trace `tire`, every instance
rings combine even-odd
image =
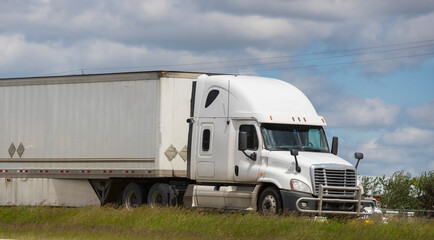
[[[261,194],[259,199],[257,208],[259,212],[270,214],[277,214],[281,212],[282,212],[282,202],[280,194],[278,190],[274,187],[267,187]]]
[[[165,206],[174,206],[175,204],[174,192],[173,191],[168,184],[161,183],[157,183],[153,185],[152,186],[150,190],[149,190],[147,199],[147,203],[150,207]]]
[[[139,207],[144,203],[144,193],[143,189],[139,184],[135,183],[131,183],[127,185],[127,186],[124,190],[122,197],[122,204],[128,209]]]

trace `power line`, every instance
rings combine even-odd
[[[303,59],[289,60],[274,62],[252,63],[240,65],[224,66],[214,66],[216,67],[211,66],[199,68],[195,68],[196,70],[211,69],[232,68],[247,67],[258,66],[271,65],[278,64],[304,62],[320,60],[324,60],[342,58],[346,57],[359,56],[370,54],[380,53],[393,52],[418,48],[420,48],[434,46],[434,44],[428,44],[430,45],[416,46],[397,49],[392,49],[377,51],[366,53],[353,53],[342,55],[326,57],[313,58],[307,59]]]
[[[285,55],[272,57],[250,58],[245,59],[227,60],[223,61],[203,62],[190,63],[180,64],[171,64],[153,65],[133,67],[123,67],[126,68],[148,68],[175,67],[179,66],[202,65],[212,64],[229,63],[240,62],[257,61],[261,61],[269,59],[292,58],[296,57],[311,56],[338,53],[374,49],[391,47],[408,45],[412,44],[416,44],[430,42],[434,42],[434,39],[428,40],[415,42],[411,42],[396,44],[391,44],[387,45],[377,46],[362,48],[358,48],[342,50],[330,51],[325,51],[321,52],[304,54],[292,55]],[[422,47],[433,46],[434,44],[430,44],[428,45],[420,46],[416,46],[398,49],[397,50],[416,48]],[[90,68],[84,70],[106,70],[111,68]],[[117,68],[119,67],[112,67]]]
[[[355,148],[366,149],[434,149],[434,146],[426,146],[422,145],[416,146],[418,145],[414,145],[410,147],[406,147],[400,146],[401,147],[395,146],[388,146],[390,147],[384,146],[375,147],[365,146],[358,146]]]
[[[324,64],[314,65],[286,67],[276,68],[255,70],[255,72],[270,71],[279,70],[298,69],[320,67],[324,67],[342,65],[348,65],[359,64],[376,62],[380,62],[408,58],[425,56],[432,55],[434,54],[434,52],[430,52],[428,53],[424,53],[420,54],[410,55],[396,57],[392,57],[376,59],[358,61],[346,62],[336,63]]]
[[[335,63],[321,64],[314,64],[303,66],[293,66],[273,68],[267,68],[251,70],[246,72],[255,72],[272,71],[283,70],[296,69],[313,68],[326,67],[342,65],[350,65],[367,63],[378,62],[397,60],[401,59],[418,57],[432,55],[434,54],[434,52],[428,52],[424,53],[411,55],[398,56],[390,57],[375,59],[365,60],[346,62]],[[249,64],[251,65],[233,66],[223,66],[213,67],[191,68],[186,69],[192,71],[197,71],[214,69],[227,68],[232,69],[230,68],[247,67],[257,65],[268,65],[266,64]],[[67,72],[75,72],[85,70],[102,70],[124,69],[121,67],[112,67],[110,68],[93,68],[73,70]],[[138,67],[129,67],[128,69],[140,68]],[[331,58],[339,58],[337,57],[328,57]],[[166,69],[163,66],[162,69]],[[67,73],[66,71],[62,73]],[[57,74],[62,74],[61,72]],[[363,55],[365,54],[360,54]],[[338,56],[341,57],[343,56]]]
[[[405,125],[411,123],[419,123],[430,122],[434,122],[434,119],[430,119],[431,120],[408,121],[402,122],[396,123],[398,122],[390,123],[379,124],[363,125],[359,125],[341,126],[327,126],[328,129],[333,128],[333,129],[346,128],[357,128],[376,127],[383,127],[401,125]]]
[[[384,150],[408,149],[410,149],[427,150],[434,149],[434,145],[422,145],[402,146],[368,146],[349,144],[343,144],[338,147],[345,149],[365,149]]]
[[[231,66],[210,66],[198,68],[193,66],[199,66],[216,64],[235,63],[257,61],[264,61],[273,59],[292,58],[330,54],[334,54],[350,52],[349,54],[343,55],[325,57],[309,59],[300,59],[292,60],[292,62],[304,62],[318,60],[322,60],[354,56],[359,56],[368,54],[390,52],[434,46],[434,44],[431,44],[419,46],[412,46],[392,49],[388,49],[365,53],[350,53],[365,50],[369,50],[417,44],[434,42],[434,39],[428,40],[395,44],[384,45],[378,46],[331,51],[326,51],[314,53],[291,55],[287,55],[271,57],[254,58],[218,61],[202,62],[179,64],[169,64],[140,66],[132,67],[134,66],[95,68],[86,68],[54,73],[50,73],[54,75],[85,71],[107,70],[122,69],[144,69],[151,68],[166,69],[172,67],[191,66],[193,67],[188,68],[197,71],[207,69],[234,68],[278,64],[291,62],[291,60],[275,62],[251,63],[247,63],[243,65]],[[260,69],[255,71],[268,71],[290,69],[308,68],[347,64],[355,64],[360,63],[360,62],[344,63],[335,63],[318,65],[300,66],[294,66],[266,69]],[[418,56],[431,55],[432,53],[427,54],[413,55],[399,57],[413,57]],[[377,60],[362,61],[364,62],[373,61],[379,61]],[[382,61],[386,59],[378,59]]]

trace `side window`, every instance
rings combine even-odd
[[[205,108],[207,108],[212,104],[219,94],[219,90],[211,90],[208,94],[205,104]]]
[[[206,152],[209,151],[210,147],[210,135],[211,137],[210,131],[209,129],[205,129],[203,130],[202,139],[202,151]]]
[[[247,149],[252,150],[257,150],[258,148],[258,140],[255,127],[254,125],[241,125],[239,131],[242,132],[246,132],[247,134]]]

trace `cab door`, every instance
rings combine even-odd
[[[261,156],[260,156],[262,145],[261,139],[259,133],[259,129],[258,125],[256,121],[239,121],[235,124],[237,133],[236,136],[237,140],[236,143],[234,157],[234,180],[237,182],[252,182],[256,181],[259,177],[259,169],[261,161]],[[239,132],[247,132],[247,150],[243,151],[246,153],[244,153],[238,149],[239,139]],[[253,155],[256,154],[256,158],[255,160],[249,157]]]

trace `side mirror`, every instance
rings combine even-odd
[[[334,136],[332,139],[332,146],[331,153],[335,155],[337,155],[338,151],[338,137]]]
[[[363,159],[364,155],[363,157],[363,153],[357,152],[356,151],[355,155],[354,155],[357,160],[357,162],[355,167],[357,170],[360,160]]]
[[[362,159],[363,159],[364,155],[363,157],[363,153],[357,152],[356,152],[354,156],[355,156],[355,158],[359,160]]]
[[[243,151],[245,151],[247,148],[247,132],[244,132],[240,131],[239,133],[238,146],[238,150]]]
[[[254,161],[256,160],[257,156],[255,152],[251,153],[250,155],[245,152],[246,149],[247,151],[247,132],[244,132],[240,131],[239,133],[238,146],[238,150],[242,151],[244,155]]]
[[[297,172],[301,172],[301,169],[299,165],[298,164],[297,156],[298,154],[298,150],[296,149],[291,149],[291,152],[290,150],[292,157],[293,155],[295,159],[296,169]]]

